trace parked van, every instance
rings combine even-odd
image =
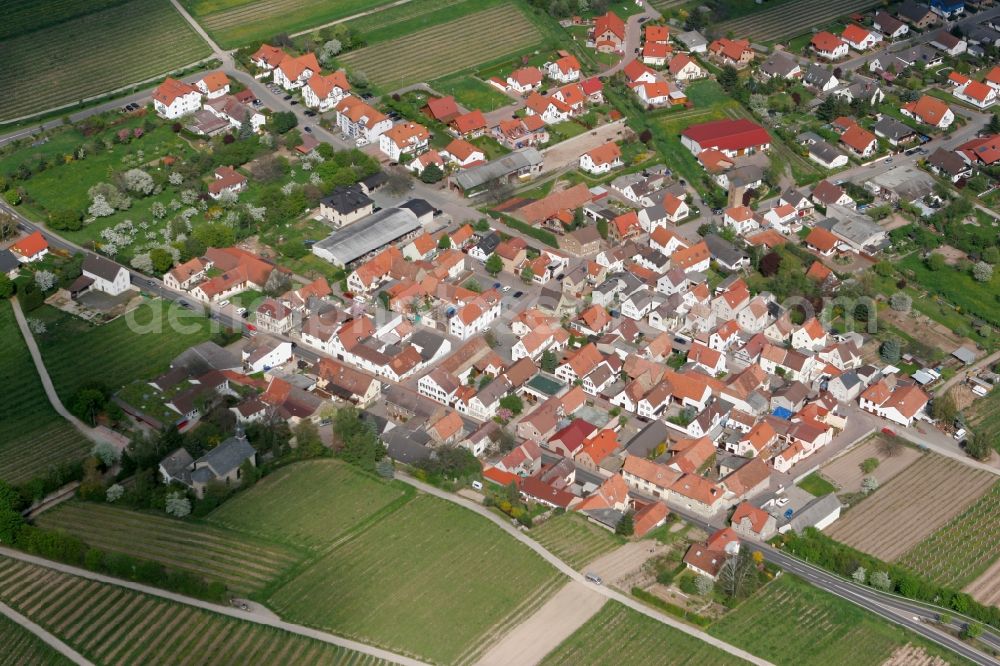
[[[966,428],[960,428],[955,432],[954,437],[955,440],[962,440],[967,434]]]
[[[603,585],[603,579],[595,573],[589,571],[585,576],[586,581],[593,583],[597,585]]]

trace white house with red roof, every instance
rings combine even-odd
[[[565,54],[556,60],[547,64],[546,73],[549,78],[562,83],[568,83],[576,81],[580,78],[581,72],[580,64],[577,58],[570,54]]]
[[[847,25],[841,35],[842,40],[847,43],[850,47],[858,51],[864,51],[874,47],[882,41],[882,35],[876,31],[866,29],[856,24]]]
[[[346,95],[336,106],[338,127],[344,135],[354,139],[359,146],[377,142],[383,133],[392,128],[392,121],[383,114],[353,95]]]
[[[730,207],[724,212],[723,221],[724,226],[732,228],[738,235],[742,236],[753,232],[759,229],[760,225],[755,218],[754,211],[748,207],[744,206]]]
[[[763,127],[747,119],[712,121],[690,126],[681,133],[681,142],[695,157],[705,150],[714,149],[731,158],[768,150],[770,146],[771,137]]]
[[[239,193],[245,189],[247,182],[247,178],[229,166],[221,166],[214,171],[214,180],[209,184],[208,188],[209,196],[216,200],[219,199],[223,192]]]
[[[891,387],[888,379],[883,379],[871,386],[862,393],[859,399],[859,404],[862,409],[907,427],[921,414],[929,401],[929,396],[920,388],[916,385],[900,386]]]
[[[506,82],[508,88],[522,95],[525,95],[539,88],[541,85],[543,77],[541,70],[536,67],[524,67],[515,70],[507,77]]]
[[[812,37],[810,44],[814,52],[820,57],[827,60],[837,60],[848,55],[849,50],[848,43],[828,31],[821,31]]]
[[[308,107],[324,112],[328,111],[336,106],[351,90],[346,74],[342,69],[328,75],[316,74],[308,79],[302,89],[303,101]]]
[[[953,95],[957,98],[980,109],[985,109],[990,107],[996,102],[998,89],[984,83],[973,80],[970,81],[954,90]]]
[[[491,289],[480,294],[474,299],[463,305],[459,305],[455,314],[449,321],[449,332],[460,339],[465,340],[477,334],[481,334],[488,329],[490,325],[500,314],[500,294],[495,290]]]
[[[195,82],[195,87],[210,100],[228,94],[230,89],[230,83],[228,78],[224,72],[220,71],[216,71],[205,74],[202,78]]]
[[[591,150],[581,156],[579,161],[579,165],[582,170],[595,175],[605,174],[614,169],[622,166],[621,151],[617,144],[612,141]]]
[[[257,67],[263,71],[265,76],[269,75],[281,62],[287,55],[281,48],[272,46],[267,44],[262,44],[254,54],[250,58],[251,62]]]
[[[955,118],[954,112],[950,109],[947,103],[940,99],[927,95],[923,95],[918,100],[904,104],[900,109],[901,114],[917,120],[922,123],[938,129],[945,129],[953,123]]]
[[[202,93],[196,87],[181,81],[169,77],[153,91],[152,97],[155,111],[163,118],[174,119],[196,112],[201,106]]]
[[[605,15],[596,18],[591,33],[591,42],[597,51],[606,53],[621,52],[624,48],[626,37],[626,29],[625,22],[616,14],[612,11],[608,11]]]
[[[417,155],[427,149],[430,137],[430,131],[421,124],[405,121],[397,124],[382,134],[379,138],[380,151],[394,161],[402,161],[404,155]]]
[[[297,57],[285,56],[274,70],[273,76],[274,82],[287,90],[294,90],[302,87],[309,78],[321,72],[319,64],[314,53],[309,52]]]
[[[668,83],[661,81],[657,81],[650,83],[640,83],[633,88],[640,100],[647,106],[651,106],[655,107],[670,104],[672,100],[672,90]]]
[[[687,54],[683,53],[679,53],[671,58],[668,64],[668,72],[678,81],[688,81],[703,78],[707,76],[707,72]]]
[[[486,161],[485,153],[478,147],[463,139],[454,139],[441,152],[442,158],[447,160],[455,164],[460,168],[467,168],[481,164]]]
[[[9,249],[21,263],[29,263],[40,260],[49,253],[49,247],[47,242],[43,235],[38,230],[20,239],[11,245]]]

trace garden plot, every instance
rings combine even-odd
[[[830,480],[843,492],[860,492],[863,478],[868,475],[862,472],[860,464],[867,459],[873,458],[879,461],[879,466],[869,475],[875,477],[881,486],[905,470],[920,458],[920,452],[907,446],[899,447],[899,453],[891,457],[880,451],[879,442],[881,436],[877,435],[849,452],[828,463],[821,471],[822,476]]]
[[[210,49],[170,4],[161,0],[130,0],[122,3],[28,32],[20,32],[0,40],[0,59],[5,65],[0,71],[0,84],[4,91],[0,109],[0,120],[7,120],[67,104],[161,75],[210,56]],[[48,2],[44,12],[39,12],[34,2],[36,14],[48,13]]]
[[[273,628],[244,622],[208,611],[146,595],[113,585],[100,583],[14,560],[0,558],[0,601],[11,606],[97,664],[130,664],[184,666],[196,664],[327,664],[335,666],[385,664],[382,660]]]
[[[957,461],[932,454],[927,454],[889,482],[851,509],[827,530],[828,536],[886,561],[895,561],[978,500],[994,482],[995,478],[991,473],[971,468]]]
[[[541,42],[542,34],[516,4],[509,4],[488,9],[406,35],[393,40],[347,53],[338,60],[350,70],[363,73],[373,85],[384,90],[396,89],[412,83],[434,79],[524,50]]]
[[[291,549],[246,538],[230,531],[146,513],[94,503],[74,503],[61,505],[40,515],[37,523],[42,527],[66,532],[97,548],[158,562],[169,568],[188,572],[225,583],[229,589],[241,594],[251,593],[265,587],[301,560],[302,556]]]
[[[935,583],[953,588],[960,588],[983,574],[1000,555],[1000,482],[996,482],[990,491],[932,535],[903,556],[899,563],[921,574]],[[983,595],[988,597],[998,591],[993,581],[978,579],[968,588],[971,594],[978,587]]]

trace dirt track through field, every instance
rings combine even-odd
[[[831,537],[887,561],[894,561],[937,530],[983,495],[996,479],[991,473],[972,469],[956,461],[931,454],[923,457],[894,479],[848,512],[827,531]]]
[[[606,601],[605,597],[591,590],[581,583],[571,580],[539,609],[513,628],[477,662],[477,666],[505,666],[512,663],[527,666],[539,663],[545,656],[555,649],[600,610]]]

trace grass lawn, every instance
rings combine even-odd
[[[544,35],[518,4],[502,4],[397,37],[391,40],[350,52],[340,57],[338,61],[352,71],[364,73],[375,87],[384,91],[396,89],[415,82],[436,79],[523,51],[540,44]],[[428,49],[427,44],[434,44],[436,48]]]
[[[14,317],[12,306],[6,301],[0,301],[0,382],[5,388],[5,398],[0,404],[0,479],[14,483],[29,480],[43,473],[49,466],[72,460],[79,460],[91,444],[56,413],[49,402]]]
[[[995,271],[993,278],[989,283],[979,283],[968,273],[960,272],[950,267],[946,267],[938,271],[931,271],[920,257],[918,251],[898,261],[897,266],[906,271],[912,271],[915,282],[931,292],[935,292],[959,307],[962,311],[979,317],[995,325],[1000,325],[1000,301],[995,297],[1000,291],[1000,271]]]
[[[996,509],[1000,502],[1000,481],[989,492],[935,533],[903,556],[899,563],[920,573],[932,582],[958,590],[979,576],[1000,556],[1000,520],[996,520]]]
[[[731,101],[732,98],[726,93],[716,81],[709,79],[705,79],[691,82],[684,91],[690,101],[694,104],[696,108],[702,108],[725,104]]]
[[[97,381],[114,390],[136,379],[151,379],[167,369],[171,360],[189,347],[210,339],[210,319],[159,300],[146,301],[134,312],[101,326],[94,326],[78,318],[45,305],[30,314],[47,324],[47,332],[36,337],[48,371],[61,398],[67,401],[84,383]]]
[[[698,665],[703,664],[722,665],[746,663],[744,661],[698,639],[657,621],[614,601],[608,601],[598,612],[542,661],[543,666],[575,666],[579,664],[598,666],[617,666],[624,664]]]
[[[99,503],[69,502],[43,513],[37,521],[40,526],[63,531],[76,536],[88,544],[106,551],[120,552],[159,562],[168,567],[193,573],[209,579],[221,581],[231,590],[239,594],[250,594],[264,589],[304,558],[304,554],[287,547],[242,536],[232,531],[202,524],[191,520],[180,521],[161,514],[146,513]]]
[[[388,483],[367,475],[339,461],[317,460],[287,466],[269,475],[254,487],[232,498],[209,515],[208,522],[274,541],[300,547],[319,548],[330,545],[349,531],[376,518],[387,509],[394,509],[399,500],[410,497],[412,493],[409,486]]]
[[[68,666],[73,663],[43,641],[30,631],[4,616],[0,616],[0,641],[4,646],[5,659],[8,663],[23,666]]]
[[[0,83],[5,91],[4,102],[0,107],[0,120],[7,120],[66,104],[70,104],[182,68],[210,55],[210,49],[169,3],[161,0],[130,0],[110,6],[106,0],[93,3],[96,7],[87,7],[77,0],[48,4],[40,12],[38,3],[31,3],[34,14],[29,16],[22,11],[16,24],[22,27],[0,39],[0,58],[4,63],[0,76]],[[5,10],[4,34],[10,30]],[[55,12],[57,19],[49,17],[50,12]],[[17,10],[25,3],[19,0]],[[44,27],[30,28],[45,23]]]
[[[181,0],[183,4],[209,33],[215,41],[225,48],[235,47],[269,39],[278,33],[295,33],[387,4],[389,0]]]
[[[529,534],[549,550],[573,567],[579,569],[600,556],[613,550],[623,544],[624,540],[607,530],[588,521],[576,513],[568,513],[552,517],[531,530]]]
[[[84,579],[11,559],[0,559],[0,599],[75,649],[94,664],[260,663],[321,664],[332,666],[380,666],[387,662],[333,645],[262,625],[248,623],[226,616],[111,585]],[[4,643],[5,664],[32,664],[13,656],[10,643]],[[62,661],[41,660],[40,664],[66,663]]]
[[[479,109],[486,112],[498,109],[513,103],[511,99],[488,84],[470,75],[460,75],[440,79],[430,82],[430,86],[442,94],[454,96],[458,104],[468,109]]]
[[[894,650],[909,643],[953,663],[956,658],[952,653],[944,651],[908,631],[887,622],[847,601],[814,587],[791,575],[785,573],[709,628],[709,633],[774,663],[824,666],[828,664],[850,664],[854,666],[876,666],[885,662]]]
[[[539,557],[480,516],[444,500],[420,494],[412,501],[337,547],[271,596],[269,605],[289,620],[304,623],[439,663],[470,661],[518,618],[526,617],[562,583],[562,577]]]
[[[818,472],[814,472],[803,479],[798,485],[802,489],[817,497],[836,492],[836,487],[831,483],[822,477]]]
[[[549,145],[564,141],[584,133],[589,130],[582,124],[571,120],[547,126],[547,130],[550,136]]]

